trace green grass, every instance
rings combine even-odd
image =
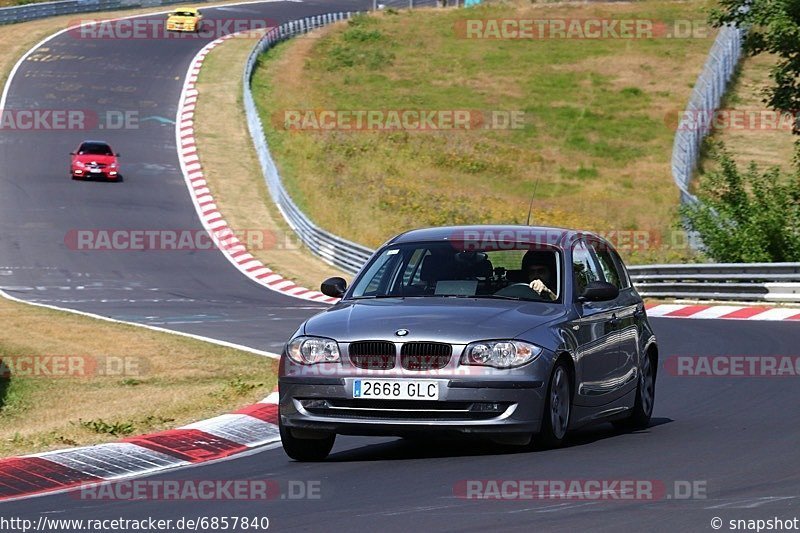
[[[283,44],[263,55],[253,83],[256,99],[266,126],[269,143],[291,196],[313,220],[328,230],[373,247],[401,230],[428,225],[475,223],[525,223],[532,185],[538,180],[534,222],[602,231],[635,228],[664,232],[675,226],[678,195],[670,175],[669,162],[674,132],[664,117],[683,108],[713,39],[561,40],[468,40],[456,37],[455,24],[461,17],[475,17],[705,19],[705,2],[645,2],[638,3],[571,6],[486,5],[472,10],[422,10],[357,18],[315,39],[300,39]],[[286,131],[276,119],[283,110],[391,110],[395,109],[524,111],[524,125],[520,130],[424,131]],[[686,252],[662,249],[625,254],[639,260],[681,260]]]
[[[276,384],[276,362],[256,355],[187,338],[128,325],[110,323],[73,314],[16,303],[0,298],[0,410],[0,457],[44,451],[62,447],[101,443],[124,436],[168,429],[227,412],[266,397]],[[133,375],[116,375],[92,370],[80,375],[35,372],[16,364],[21,356],[44,358],[54,355],[67,355],[84,358],[87,369],[93,369],[92,360],[100,367],[106,358],[127,359],[136,365],[127,367]]]

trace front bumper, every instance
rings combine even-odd
[[[98,172],[94,172],[87,168],[82,169],[72,168],[72,175],[76,177],[89,178],[97,178],[104,179],[115,180],[119,178],[118,170],[113,170],[106,168],[102,169]]]
[[[196,32],[196,25],[176,24],[167,24],[167,31],[180,32]]]
[[[353,383],[356,377],[294,377],[284,376],[279,379],[280,412],[281,424],[289,428],[332,432],[353,435],[404,435],[415,432],[431,432],[481,434],[516,433],[535,433],[539,431],[544,406],[545,386],[542,381],[531,377],[515,376],[511,379],[481,380],[439,377],[439,400],[382,400],[353,398]]]

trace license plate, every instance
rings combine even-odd
[[[93,173],[101,173],[101,170],[99,169],[90,169],[90,172]]]
[[[353,398],[382,399],[415,400],[438,400],[439,395],[438,382],[434,381],[408,380],[355,380],[353,384]]]

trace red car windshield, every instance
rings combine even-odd
[[[83,143],[80,147],[78,151],[78,155],[99,155],[112,156],[113,152],[109,146],[105,144],[97,143]]]

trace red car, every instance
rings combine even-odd
[[[119,165],[117,159],[120,155],[113,152],[112,148],[105,142],[97,141],[84,141],[79,146],[76,152],[71,152],[70,174],[73,179],[83,179],[95,177],[110,180],[116,180],[120,178],[119,169]]]

